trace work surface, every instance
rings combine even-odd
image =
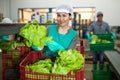
[[[2,36],[12,34],[18,34],[20,32],[20,28],[24,26],[26,24],[24,23],[25,24],[17,23],[10,23],[12,24],[8,23],[0,23],[0,36]],[[54,24],[39,24],[41,25],[45,25],[47,27],[49,25],[56,25]]]
[[[108,61],[111,65],[112,68],[114,72],[118,78],[120,80],[120,53],[114,50],[112,51],[105,51],[105,56]]]
[[[16,34],[19,33],[21,27],[22,27],[26,24],[0,24],[0,36],[12,34]]]

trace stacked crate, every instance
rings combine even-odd
[[[2,59],[3,73],[3,80],[18,80],[19,78],[20,73],[19,72],[19,64],[24,58],[27,54],[29,50],[30,49],[25,46],[21,46],[23,47],[18,47],[14,50],[3,50],[2,53]]]
[[[97,69],[94,69],[93,67],[93,80],[112,80],[112,74],[110,69],[110,65],[108,64],[107,64],[103,67],[105,68],[101,70],[99,67],[99,65],[97,65]],[[94,64],[93,65],[94,67]]]
[[[114,50],[115,43],[114,39],[111,38],[112,34],[111,33],[108,33],[104,34],[93,34],[95,35],[99,38],[97,40],[101,39],[100,40],[100,44],[99,41],[95,43],[90,42],[90,50],[93,51],[101,51],[110,50]],[[95,68],[96,64],[91,65],[93,66],[93,71],[92,69],[93,75],[93,80],[111,80],[112,79],[111,74],[110,65],[108,64],[104,64],[104,68],[102,69],[100,69],[100,64],[97,64],[97,68],[96,70],[96,66]],[[101,42],[101,40],[106,40],[110,42]]]

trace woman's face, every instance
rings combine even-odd
[[[70,18],[71,17],[70,14],[64,12],[61,12],[57,13],[57,22],[59,26],[63,27],[68,26]]]

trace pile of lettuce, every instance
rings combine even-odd
[[[20,46],[25,46],[25,44],[24,43],[17,40],[13,40],[13,41],[6,42],[6,41],[0,43],[0,49],[5,50],[16,50],[14,49]]]
[[[39,72],[46,73],[50,73],[50,72],[52,68],[52,63],[51,59],[46,59],[44,60],[39,60],[32,64],[26,65],[26,69],[29,70],[30,69],[34,72]]]
[[[99,38],[97,35],[92,35],[91,38],[92,36],[91,44],[95,44],[98,43],[96,44],[105,43],[111,43],[111,41],[109,40]]]
[[[66,74],[70,71],[73,70],[79,70],[83,68],[84,60],[84,59],[83,55],[78,52],[77,50],[73,50],[69,49],[70,50],[60,50],[58,53],[59,57],[57,57],[57,59],[55,61],[54,65],[52,69],[52,73],[59,74]]]
[[[26,69],[29,70],[30,69],[34,72],[50,73],[59,74],[68,74],[70,71],[75,70],[79,70],[83,68],[84,62],[84,57],[81,55],[83,54],[81,54],[76,50],[70,50],[72,49],[65,51],[67,50],[60,50],[58,54],[59,54],[59,55],[53,63],[50,59],[40,60],[37,61],[37,62],[30,64],[26,65]]]
[[[31,47],[32,45],[36,46],[40,48],[43,48],[45,45],[46,41],[52,41],[52,37],[47,37],[46,34],[47,36],[46,32],[47,34],[47,28],[45,26],[37,24],[28,23],[20,29],[20,35],[25,38],[25,42],[28,47]]]

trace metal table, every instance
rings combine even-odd
[[[0,36],[11,34],[15,34],[19,33],[21,27],[25,25],[26,24],[21,24],[17,23],[19,24],[0,24]]]

